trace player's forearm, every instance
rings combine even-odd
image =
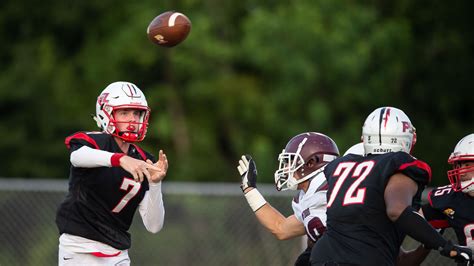
[[[70,156],[70,160],[71,164],[75,167],[91,168],[98,167],[108,167],[117,166],[118,160],[118,156],[123,156],[123,154],[118,154],[96,149],[91,148],[87,146],[83,146],[77,150],[73,151]]]
[[[150,232],[155,233],[159,232],[163,228],[165,212],[163,201],[162,199],[161,186],[161,182],[160,182],[156,184],[150,184],[150,188],[142,202],[140,203],[140,207],[139,211],[146,229]]]
[[[268,203],[266,201],[261,194],[256,188],[250,187],[244,191],[245,197],[249,205],[254,212],[258,219],[260,223],[278,238],[281,234],[278,226],[284,219],[283,215],[275,209]]]
[[[255,213],[260,223],[269,231],[279,240],[288,239],[289,237],[283,228],[283,224],[286,218],[277,210],[267,203],[256,212]]]
[[[250,155],[243,155],[239,161],[239,165],[237,168],[242,178],[240,187],[244,193],[247,202],[252,210],[256,215],[261,224],[274,235],[278,239],[287,239],[293,237],[295,232],[300,232],[300,230],[294,230],[295,224],[293,219],[289,220],[286,218],[278,211],[268,204],[256,187],[257,170],[255,162]],[[304,227],[300,221],[299,223],[303,229],[303,235],[304,233]]]
[[[305,234],[304,226],[301,222],[297,220],[295,216],[286,217],[283,215],[276,209],[272,206],[267,203],[264,205],[255,212],[255,214],[260,223],[279,240],[284,240],[292,238],[297,236],[301,236]]]

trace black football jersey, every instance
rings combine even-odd
[[[439,229],[451,227],[455,231],[459,244],[474,247],[474,198],[462,192],[455,192],[450,185],[434,188],[428,195],[429,203],[422,207],[423,213],[425,217],[434,227]]]
[[[83,237],[101,242],[121,250],[129,249],[131,245],[131,239],[128,231],[131,225],[133,217],[149,186],[146,177],[142,183],[135,182],[132,175],[120,167],[107,167],[85,168],[71,166],[69,181],[69,190],[65,199],[59,207],[57,211],[56,221],[60,234],[66,233]],[[79,132],[66,138],[65,143],[71,152],[85,146],[114,153],[123,153],[117,144],[112,135],[99,132]],[[155,157],[135,145],[131,144],[127,156],[142,160],[150,159],[152,162],[156,162]]]
[[[311,257],[312,261],[317,263],[332,262],[359,265],[394,265],[399,249],[405,235],[397,229],[395,225],[387,216],[384,196],[385,188],[391,176],[397,173],[402,173],[414,180],[418,185],[418,190],[412,201],[413,207],[419,207],[423,190],[431,177],[431,169],[427,164],[403,152],[397,152],[377,155],[362,156],[353,154],[338,158],[327,165],[325,169],[325,173],[329,186],[327,196],[327,230],[320,240],[316,243]]]

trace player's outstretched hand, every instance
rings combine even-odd
[[[444,247],[440,250],[441,255],[454,259],[456,263],[461,263],[461,265],[471,265],[471,264],[473,260],[472,254],[472,250],[468,247],[464,246],[455,245],[450,241],[448,241]]]
[[[256,189],[257,171],[256,164],[250,155],[242,155],[241,159],[239,160],[239,164],[237,167],[238,171],[241,176],[241,183],[240,187],[245,194],[247,188],[251,187]]]
[[[158,160],[154,165],[151,160],[147,159],[147,163],[150,165],[154,166],[156,168],[153,168],[149,169],[150,175],[148,179],[150,183],[157,183],[163,180],[167,173],[168,167],[168,162],[166,154],[161,150],[159,152],[159,156]]]
[[[131,174],[136,182],[142,182],[144,178],[145,177],[150,178],[150,171],[158,171],[159,169],[158,167],[152,164],[151,165],[148,163],[144,161],[133,158],[129,156],[124,156],[120,158],[120,166],[125,170]]]

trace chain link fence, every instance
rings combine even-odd
[[[289,265],[293,265],[294,261],[305,246],[302,238],[283,241],[278,241],[260,225],[245,201],[237,184],[201,183],[182,183],[164,182],[163,190],[166,213],[165,218],[165,227],[157,235],[146,232],[138,213],[131,228],[132,246],[129,253],[133,265]],[[54,221],[56,209],[65,196],[67,189],[67,181],[51,180],[0,179],[0,211],[2,219],[0,230],[0,266],[21,265],[57,265],[58,232]],[[286,216],[292,214],[291,203],[292,193],[276,192],[272,185],[260,185],[259,189],[269,202]],[[451,261],[438,255],[438,252],[432,252],[422,265],[451,265]],[[408,249],[418,246],[413,240],[407,239],[403,246]],[[454,233],[448,229],[444,236],[454,239]]]

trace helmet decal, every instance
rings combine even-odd
[[[107,96],[108,98],[109,93],[103,93],[98,97],[98,101],[97,101],[99,105],[104,105],[102,104],[108,103]]]
[[[129,83],[124,83],[121,88],[126,96],[130,97],[132,99],[136,98],[140,98],[141,96],[138,92],[138,91],[137,87],[133,84]]]

